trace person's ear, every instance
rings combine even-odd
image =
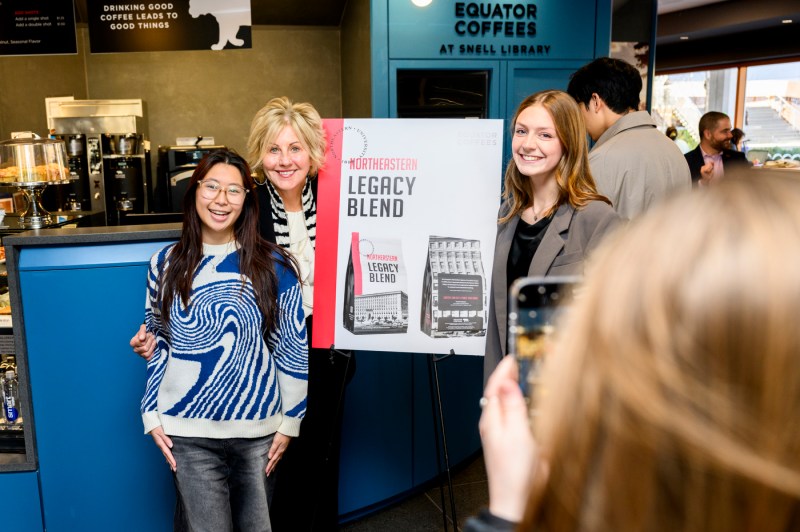
[[[595,112],[599,112],[604,104],[603,100],[600,97],[597,93],[592,93],[591,100],[593,102],[594,106]]]

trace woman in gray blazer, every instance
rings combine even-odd
[[[529,96],[519,106],[512,122],[512,159],[506,168],[504,200],[499,211],[498,230],[494,257],[484,374],[484,381],[506,353],[508,289],[515,279],[526,276],[583,275],[585,258],[620,221],[608,199],[598,193],[588,165],[588,154],[585,125],[579,107],[566,92],[549,89]]]

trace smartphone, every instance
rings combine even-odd
[[[581,277],[576,276],[562,277],[527,277],[518,279],[512,283],[509,293],[508,338],[508,353],[516,356],[519,368],[519,384],[525,398],[535,412],[535,389],[540,378],[542,365],[561,315],[568,307],[580,285]]]

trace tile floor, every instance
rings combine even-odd
[[[445,530],[442,511],[441,497],[439,487],[435,485],[412,497],[366,517],[342,525],[339,532],[439,532]],[[456,509],[457,525],[456,530],[460,531],[468,518],[476,513],[488,503],[488,489],[483,457],[481,453],[458,470],[452,472],[453,489]],[[444,498],[448,519],[447,530],[454,530],[450,506],[449,491],[445,485]]]

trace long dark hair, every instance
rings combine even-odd
[[[251,280],[255,294],[257,304],[263,316],[262,331],[264,335],[275,328],[278,318],[277,296],[278,286],[273,253],[279,256],[278,260],[296,274],[298,270],[295,260],[288,252],[263,238],[258,231],[259,208],[255,186],[249,166],[245,160],[233,150],[221,149],[209,153],[201,160],[193,173],[183,201],[183,226],[180,239],[168,256],[169,266],[160,272],[159,287],[160,309],[165,325],[169,326],[169,311],[175,296],[179,295],[184,306],[189,306],[192,283],[196,269],[202,258],[203,248],[200,217],[197,212],[195,198],[199,183],[216,164],[230,165],[239,171],[244,187],[251,192],[245,195],[242,211],[234,225],[234,236],[238,245],[239,265],[243,286],[246,277]]]

